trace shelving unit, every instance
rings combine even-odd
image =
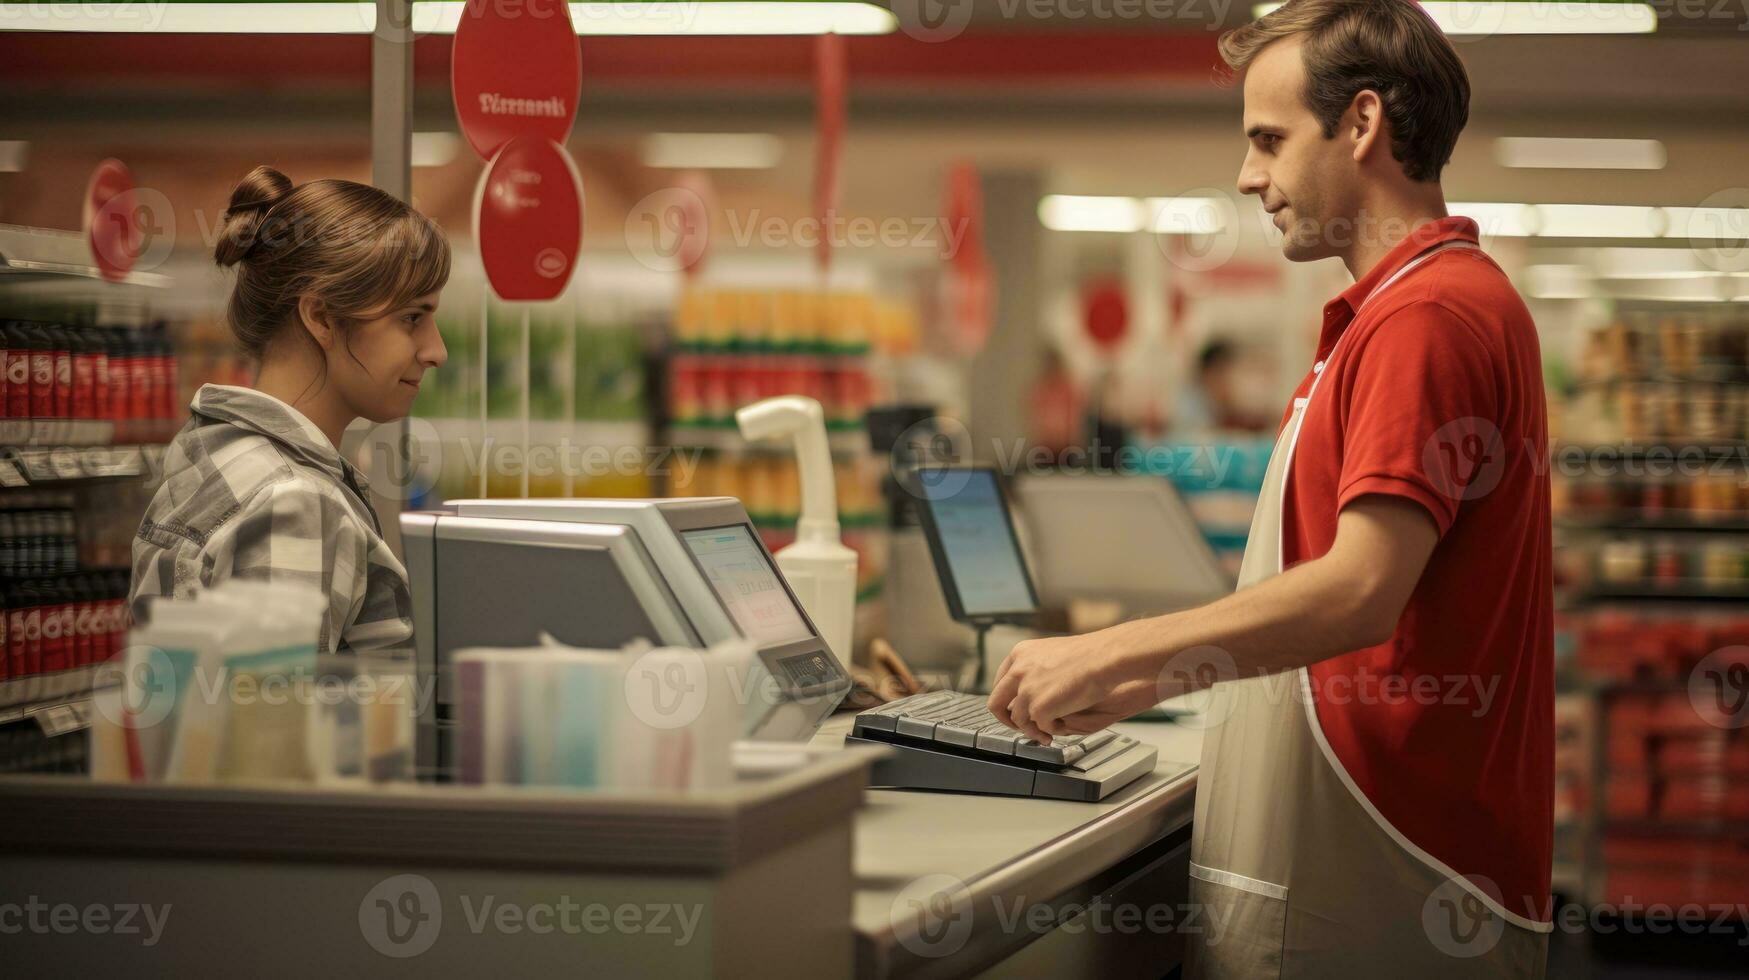
[[[1566,755],[1562,776],[1572,788],[1564,827],[1573,860],[1557,863],[1558,881],[1587,903],[1725,901],[1725,890],[1749,877],[1749,733],[1702,716],[1691,701],[1696,665],[1709,654],[1749,642],[1749,464],[1749,308],[1693,294],[1694,283],[1677,277],[1654,291],[1608,288],[1610,321],[1574,337],[1572,374],[1551,379],[1551,430],[1567,438],[1550,452],[1556,492],[1557,595],[1571,656],[1562,673],[1568,710],[1585,715],[1583,751]],[[1721,275],[1709,283],[1727,292],[1747,283]]]
[[[141,439],[169,439],[186,400],[176,375],[169,331],[147,315],[173,281],[153,271],[133,272],[119,282],[105,281],[91,263],[87,240],[78,233],[0,225],[0,310],[8,350],[28,350],[28,399],[9,399],[0,417],[0,588],[5,598],[0,647],[0,772],[80,772],[85,764],[85,740],[76,734],[90,724],[92,691],[108,658],[121,648],[127,625],[125,602],[129,542],[148,494],[162,470],[164,444]],[[39,370],[35,358],[50,357]]]

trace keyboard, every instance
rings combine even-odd
[[[873,767],[871,785],[1092,801],[1100,801],[1156,767],[1157,749],[1111,731],[1056,737],[1046,746],[999,722],[987,709],[984,695],[949,691],[935,691],[914,695],[857,713],[847,743],[881,744],[894,752]]]

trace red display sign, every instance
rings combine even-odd
[[[945,298],[943,314],[951,329],[955,349],[967,356],[977,353],[985,344],[992,328],[994,315],[994,276],[985,250],[982,229],[983,214],[980,179],[975,167],[967,161],[958,161],[949,170],[944,210],[951,234],[957,237],[958,247],[947,257],[943,272]]]
[[[1086,332],[1096,345],[1108,353],[1120,344],[1127,332],[1128,322],[1127,297],[1120,283],[1113,281],[1099,281],[1088,285],[1083,294],[1083,321]]]
[[[832,235],[828,233],[837,204],[841,148],[845,119],[846,58],[844,37],[829,33],[817,36],[815,45],[816,154],[815,191],[815,211],[821,231],[817,248],[817,260],[822,271],[830,266]]]
[[[481,178],[475,200],[475,235],[487,277],[498,297],[510,301],[540,301],[554,299],[563,292],[574,269],[582,238],[583,218],[582,186],[573,162],[563,148],[544,137],[523,135],[513,138],[491,160]]]
[[[488,160],[513,137],[532,134],[563,144],[574,121],[580,87],[580,49],[567,4],[561,0],[468,0],[455,33],[452,58],[452,89],[460,130],[478,155]]]
[[[964,356],[971,356],[981,350],[988,338],[994,319],[994,287],[993,274],[988,262],[974,264],[957,264],[946,269],[943,274],[943,317],[951,325],[954,348]]]
[[[709,241],[711,228],[711,214],[717,209],[714,186],[707,173],[700,171],[687,171],[679,176],[676,185],[682,193],[675,196],[678,209],[676,235],[676,256],[685,275],[695,277],[703,267]]]
[[[83,223],[96,267],[105,280],[118,281],[124,279],[133,266],[142,249],[143,234],[136,216],[135,183],[129,167],[117,160],[105,159],[93,172],[87,187],[83,208]]]

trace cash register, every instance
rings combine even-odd
[[[892,750],[871,772],[872,785],[1090,801],[1103,799],[1156,768],[1157,749],[1112,731],[1057,737],[1047,747],[1000,723],[986,708],[986,695],[975,691],[928,691],[860,712],[856,717],[846,743],[880,744]],[[984,657],[984,636],[993,624],[1028,622],[1039,606],[1033,582],[1000,481],[992,468],[965,466],[915,467],[900,475],[901,485],[916,498],[919,514],[947,603],[954,618],[976,630],[979,679]]]
[[[800,741],[810,737],[850,690],[850,680],[783,578],[738,500],[717,497],[655,500],[573,499],[456,501],[439,512],[409,512],[400,518],[412,596],[416,662],[422,696],[418,715],[416,759],[421,773],[440,776],[454,769],[453,735],[457,694],[451,660],[456,651],[473,647],[530,647],[551,639],[572,646],[612,650],[637,641],[701,648],[743,636],[757,646],[756,676],[745,678],[745,737],[768,741]]]

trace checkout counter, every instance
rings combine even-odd
[[[339,792],[97,784],[50,779],[0,780],[0,869],[5,880],[41,894],[112,903],[127,898],[171,903],[179,915],[159,948],[144,953],[118,936],[24,938],[64,967],[112,970],[150,954],[154,973],[208,972],[219,963],[245,964],[252,975],[476,976],[510,967],[521,975],[583,971],[619,976],[1164,976],[1180,961],[1184,931],[1203,927],[1187,905],[1189,843],[1200,736],[1193,726],[1132,721],[1115,727],[1154,753],[1155,766],[1095,802],[866,787],[893,749],[845,745],[854,715],[832,714],[851,682],[783,581],[736,500],[678,501],[484,501],[402,518],[417,618],[418,664],[438,685],[420,720],[419,762],[432,784]],[[445,784],[454,706],[449,656],[470,644],[534,644],[542,631],[567,642],[607,647],[634,634],[699,646],[733,635],[754,641],[764,681],[748,705],[742,734],[793,760],[744,775],[730,787],[692,796],[590,794]],[[567,935],[479,919],[481,896],[524,909],[555,901],[695,908],[695,939],[683,944],[632,929]],[[576,603],[580,582],[585,594],[615,601]],[[421,940],[434,914],[442,930]]]

